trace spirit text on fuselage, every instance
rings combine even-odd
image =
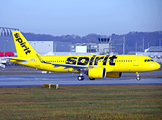
[[[83,65],[88,65],[89,62],[89,65],[98,65],[98,62],[101,61],[102,61],[102,65],[107,65],[107,63],[109,63],[109,65],[114,66],[115,64],[114,59],[117,59],[117,56],[115,55],[111,56],[107,55],[108,56],[100,56],[86,57],[78,57],[80,58],[74,57],[68,57],[66,61],[66,64]],[[107,62],[108,60],[109,62]]]

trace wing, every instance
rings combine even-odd
[[[63,69],[73,68],[73,72],[75,70],[82,71],[86,71],[90,68],[93,68],[95,66],[89,66],[81,65],[67,64],[54,63],[50,62],[45,62],[37,53],[37,56],[41,62],[47,64],[51,64],[55,66],[53,67],[66,67]]]
[[[47,63],[50,64],[54,65],[54,67],[66,67],[63,69],[73,68],[73,72],[75,70],[81,71],[79,70],[85,71],[89,68],[91,67],[89,66],[81,65],[67,64],[51,63]]]

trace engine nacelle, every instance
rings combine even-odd
[[[119,78],[123,75],[122,74],[121,72],[114,72],[110,73],[106,73],[106,77],[111,78]]]
[[[106,75],[106,69],[104,68],[91,68],[88,70],[88,74],[89,78],[104,78]]]

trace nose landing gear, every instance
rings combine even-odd
[[[141,79],[138,72],[136,72],[136,77],[137,75],[136,79],[139,81]]]

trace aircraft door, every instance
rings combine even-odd
[[[134,66],[138,66],[139,64],[139,58],[140,57],[136,56],[134,58],[133,64]]]

